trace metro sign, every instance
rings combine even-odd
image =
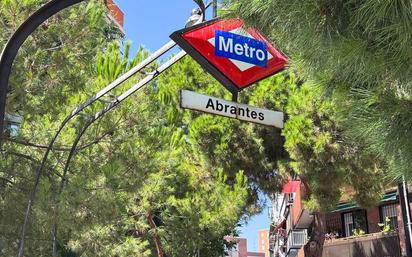
[[[287,59],[280,51],[273,47],[263,35],[254,29],[243,27],[244,23],[239,19],[232,19],[224,20],[218,19],[207,22],[185,29],[174,32],[170,37],[220,82],[233,93],[239,92],[246,87],[278,72],[285,68]]]

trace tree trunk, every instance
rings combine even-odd
[[[304,247],[305,257],[322,257],[323,247],[325,239],[326,227],[326,214],[321,212],[317,212],[315,213],[314,214],[314,222],[311,236],[309,241]]]
[[[158,257],[165,257],[165,255],[162,247],[160,238],[158,234],[157,233],[157,229],[156,225],[153,220],[153,216],[150,212],[147,216],[148,221],[150,226],[153,231],[153,235],[156,248]]]

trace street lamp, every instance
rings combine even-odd
[[[14,137],[18,136],[21,126],[23,120],[21,116],[17,113],[11,114],[7,114],[6,112],[4,123],[6,133],[7,131],[7,136]]]
[[[187,21],[186,22],[185,28],[191,27],[192,26],[199,22],[199,20],[203,19],[202,16],[202,12],[200,8],[196,8],[192,10],[191,15]]]

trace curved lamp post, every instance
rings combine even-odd
[[[27,19],[16,31],[8,41],[4,47],[0,57],[0,146],[1,148],[3,135],[5,127],[4,125],[6,101],[9,79],[13,64],[19,49],[26,40],[41,24],[54,15],[64,9],[84,1],[85,0],[52,0],[44,5]],[[29,207],[26,212],[24,223],[21,233],[25,236],[29,213],[32,205],[32,201],[29,201]],[[24,248],[24,237],[20,243],[18,254],[18,256],[22,256]],[[39,181],[36,180],[35,184],[37,185]],[[34,198],[33,191],[32,193],[33,197],[30,197],[30,199]]]
[[[5,113],[6,99],[8,88],[9,79],[13,63],[18,52],[21,46],[30,35],[45,21],[60,11],[68,7],[69,7],[86,0],[52,0],[44,5],[37,11],[30,16],[16,31],[8,41],[4,47],[0,57],[0,146],[1,148],[3,134],[5,126],[4,125]]]

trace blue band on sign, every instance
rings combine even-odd
[[[268,53],[266,44],[264,42],[248,37],[220,30],[215,30],[215,55],[217,56],[224,57],[236,60],[241,61],[263,67],[267,67],[268,57]]]

